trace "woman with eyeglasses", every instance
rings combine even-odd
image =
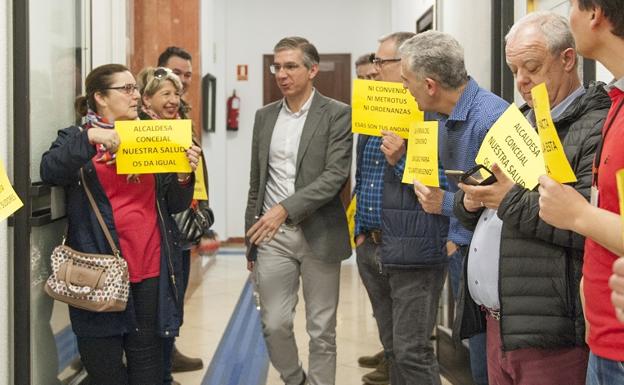
[[[162,337],[177,334],[181,319],[181,297],[178,283],[181,279],[180,250],[175,247],[171,229],[176,225],[169,214],[187,209],[193,194],[193,173],[164,174],[120,175],[116,172],[115,155],[121,140],[113,128],[116,121],[137,119],[139,95],[135,79],[125,65],[109,64],[94,69],[86,78],[86,95],[77,98],[75,105],[78,115],[87,117],[85,124],[62,129],[48,151],[43,154],[40,169],[42,180],[47,183],[64,186],[66,192],[67,232],[67,244],[78,251],[101,254],[112,254],[110,247],[91,207],[81,182],[81,171],[108,228],[128,265],[130,290],[126,311],[102,313],[83,310],[69,306],[70,317],[73,330],[76,335],[81,358],[92,385],[161,384],[163,366]],[[185,153],[193,170],[196,166],[201,150],[194,145]]]

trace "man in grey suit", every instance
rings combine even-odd
[[[257,110],[253,132],[250,184],[245,218],[248,244],[248,268],[254,273],[261,306],[263,330],[271,361],[287,385],[311,384],[316,385],[330,385],[335,383],[336,356],[335,331],[341,261],[351,256],[346,216],[338,194],[349,176],[352,148],[350,107],[320,94],[312,85],[318,73],[319,56],[315,47],[302,37],[288,37],[279,41],[274,48],[274,62],[270,67],[284,98]],[[294,312],[297,303],[300,276],[306,308],[306,328],[310,338],[308,379],[301,366],[293,333]]]

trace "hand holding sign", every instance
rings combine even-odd
[[[465,192],[469,202],[479,202],[480,206],[492,209],[497,209],[505,196],[514,185],[515,184],[501,169],[496,163],[492,167],[492,172],[498,181],[490,185],[484,186],[472,186],[461,183],[457,186]],[[472,208],[466,207],[469,211],[475,211],[473,206]]]
[[[540,218],[551,225],[558,228],[566,230],[572,230],[576,221],[580,218],[583,210],[589,204],[585,198],[571,186],[561,184],[546,175],[542,175],[539,179],[540,186],[539,191],[540,195],[539,202],[540,209],[539,214]]]
[[[442,205],[444,197],[444,191],[438,187],[428,187],[416,180],[414,180],[414,190],[417,197],[424,211],[430,214],[442,214]]]
[[[112,153],[116,153],[121,142],[118,134],[115,130],[102,128],[93,127],[87,130],[87,134],[90,144],[100,144],[105,146],[106,150]]]
[[[390,131],[382,131],[382,144],[380,149],[385,156],[387,161],[391,166],[395,166],[401,158],[406,152],[406,148],[404,139],[394,133]]]

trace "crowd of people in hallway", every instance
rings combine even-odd
[[[624,9],[614,0],[572,0],[570,20],[551,12],[534,12],[517,21],[506,35],[505,59],[525,104],[520,109],[532,126],[537,127],[531,88],[545,82],[555,127],[576,178],[575,183],[561,184],[545,175],[539,179],[539,188],[529,189],[513,181],[495,163],[491,169],[496,181],[489,185],[469,185],[444,176],[444,170],[469,170],[477,166],[475,158],[488,131],[507,109],[510,103],[482,87],[466,72],[463,49],[454,37],[440,32],[395,32],[381,38],[376,53],[362,55],[356,62],[357,78],[402,83],[425,113],[425,119],[438,121],[440,188],[426,186],[417,180],[411,185],[401,183],[406,163],[406,140],[388,130],[377,136],[359,135],[356,142],[355,241],[358,270],[371,302],[384,351],[358,359],[361,365],[377,368],[361,379],[366,384],[441,384],[440,373],[431,340],[440,294],[448,271],[456,308],[453,333],[456,340],[468,339],[472,374],[475,384],[509,385],[564,384],[612,385],[624,381],[623,279],[623,236],[615,174],[624,164],[622,154],[616,150],[619,130],[624,128],[620,111],[623,88]],[[325,100],[312,85],[318,70],[318,55],[305,38],[285,38],[276,45],[272,70],[284,98],[258,111],[254,125],[249,196],[246,214],[249,268],[255,276],[260,296],[263,327],[271,361],[287,385],[334,383],[336,355],[335,333],[339,261],[349,256],[345,221],[337,197],[349,174],[345,172],[351,150],[346,105]],[[310,348],[307,373],[299,360],[293,333],[293,317],[301,278]],[[601,62],[616,79],[608,85],[599,82],[583,85],[579,75],[579,55]]]
[[[509,107],[509,102],[480,86],[466,71],[463,47],[451,34],[440,32],[393,32],[379,39],[376,52],[363,55],[355,62],[357,78],[402,84],[424,112],[425,121],[438,121],[439,187],[401,182],[407,163],[407,141],[392,131],[382,131],[380,136],[352,135],[350,106],[321,94],[314,86],[321,60],[316,47],[304,37],[284,37],[274,47],[270,70],[283,97],[257,110],[253,125],[248,199],[245,212],[246,257],[258,294],[263,332],[270,360],[286,385],[334,385],[336,376],[336,331],[341,263],[352,255],[351,236],[360,277],[371,303],[383,350],[357,360],[363,366],[376,369],[361,379],[368,385],[441,385],[441,376],[432,340],[442,290],[448,276],[455,304],[453,335],[458,344],[468,340],[471,374],[476,385],[608,385],[624,383],[624,258],[624,235],[616,175],[624,166],[624,154],[617,145],[624,134],[624,8],[619,0],[572,0],[569,19],[552,12],[532,12],[514,23],[505,37],[505,60],[515,79],[516,90],[526,103],[519,109],[535,128],[537,118],[531,89],[544,82],[548,92],[552,119],[577,182],[562,184],[543,174],[535,190],[516,183],[495,163],[490,169],[496,181],[485,186],[445,177],[445,170],[467,171],[479,166],[475,159],[487,133]],[[182,97],[189,87],[192,73],[191,56],[181,48],[170,47],[160,56],[157,66],[143,69],[136,77],[124,65],[108,64],[96,68],[86,77],[85,94],[76,100],[76,111],[85,123],[62,129],[40,162],[42,181],[65,187],[67,203],[67,244],[77,251],[111,255],[110,236],[128,264],[130,294],[124,312],[100,312],[68,307],[81,358],[92,385],[176,385],[171,372],[203,368],[203,361],[182,355],[174,346],[183,322],[184,297],[189,281],[190,251],[200,239],[186,236],[180,213],[205,209],[208,229],[213,220],[207,203],[193,198],[198,167],[205,169],[199,137],[184,151],[191,172],[118,175],[116,159],[121,140],[115,128],[116,121],[188,119],[189,106]],[[301,285],[310,350],[305,370],[300,358],[292,326]],[[579,55],[602,63],[613,76],[613,82],[584,84],[579,76]],[[350,235],[341,194],[355,166],[355,230]]]

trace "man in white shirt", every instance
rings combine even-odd
[[[320,94],[312,85],[318,73],[319,56],[315,47],[302,37],[287,37],[279,41],[274,48],[274,61],[270,68],[284,98],[258,110],[254,121],[249,194],[245,217],[248,246],[248,268],[253,271],[260,300],[263,329],[271,361],[286,385],[312,384],[317,385],[333,385],[335,381],[336,357],[336,338],[335,331],[341,261],[352,255],[344,207],[339,198],[339,192],[349,176],[352,148],[350,107]],[[310,337],[308,377],[302,369],[293,332],[293,321],[300,279],[306,304],[306,328]]]

